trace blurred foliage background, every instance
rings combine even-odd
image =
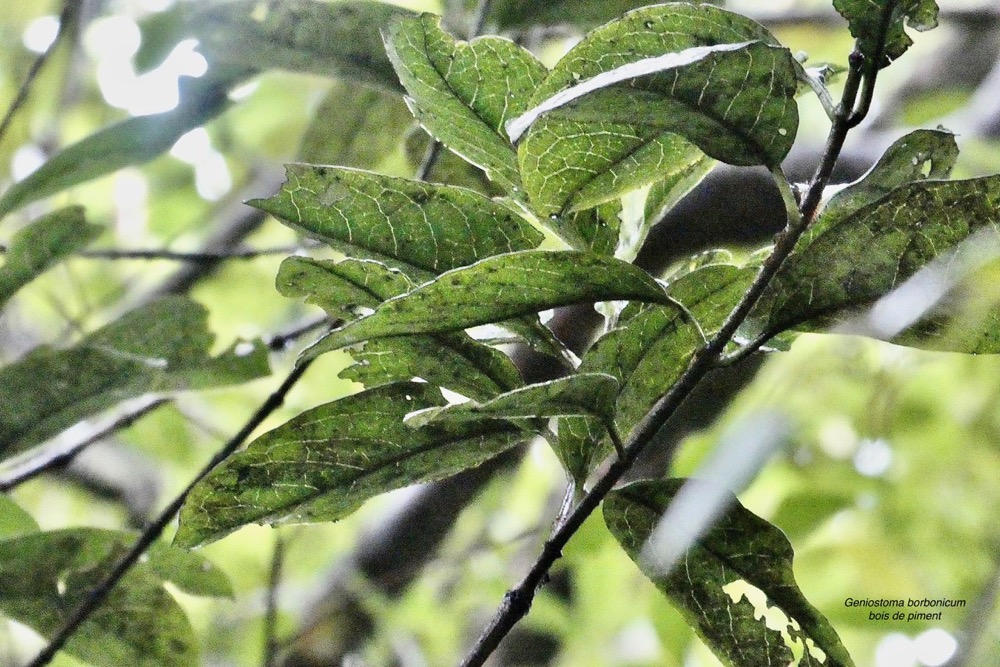
[[[196,4],[170,0],[84,0],[0,143],[0,190],[22,180],[54,153],[117,120],[159,113],[191,114],[193,125],[160,154],[31,204],[6,218],[0,236],[6,245],[17,228],[60,205],[81,204],[104,231],[89,250],[158,249],[194,253],[257,249],[269,252],[220,262],[75,256],[22,290],[0,315],[0,362],[9,363],[40,343],[63,345],[159,292],[183,290],[207,307],[220,350],[235,338],[278,337],[316,319],[318,310],[279,296],[272,285],[279,261],[292,251],[322,252],[240,202],[274,193],[282,179],[281,164],[294,160],[344,163],[398,175],[412,175],[415,166],[403,147],[412,122],[388,84],[371,88],[292,60],[260,72],[251,52],[225,57],[240,37],[214,25],[209,51],[182,18]],[[689,471],[715,439],[758,411],[777,410],[794,425],[792,443],[741,495],[746,506],[783,528],[796,549],[796,575],[805,594],[837,627],[859,666],[1000,665],[1000,527],[1000,359],[925,352],[839,335],[813,335],[773,358],[712,427],[688,438],[677,467]],[[404,513],[417,491],[390,493],[337,525],[245,529],[203,551],[232,578],[236,601],[181,598],[197,628],[206,665],[259,665],[267,651],[265,611],[269,597],[277,599],[277,643],[291,650],[285,664],[453,665],[543,542],[562,493],[562,472],[550,451],[536,446],[517,464],[504,467],[464,511],[441,511],[454,526],[412,585],[386,588],[352,573],[390,519]],[[21,485],[12,496],[45,527],[139,525],[177,491],[274,388],[275,377],[228,389],[182,395],[80,456],[68,469]],[[596,515],[572,543],[550,585],[497,665],[698,666],[718,664],[606,533]],[[958,132],[962,151],[955,177],[1000,172],[1000,14],[991,0],[944,0],[941,29],[918,36],[916,46],[881,78],[873,118],[850,137],[844,161],[856,174],[908,128],[943,126]],[[852,40],[828,2],[731,0],[724,5],[766,23],[786,45],[818,62],[844,63]],[[0,100],[5,107],[59,30],[60,4],[41,0],[7,0],[0,18]],[[728,244],[735,224],[744,239],[768,239],[764,208],[738,173],[725,182],[740,205],[739,220],[718,220],[702,206],[713,191],[696,191],[686,210],[704,248]],[[322,358],[261,430],[357,388],[336,376],[348,359],[331,353]],[[845,607],[846,598],[942,598],[966,600],[965,608],[945,609],[939,621],[872,621],[866,609]],[[579,26],[518,31],[547,3],[495,3],[508,11],[508,32],[536,48],[550,64],[573,42]],[[803,124],[790,163],[811,169],[826,134],[826,118],[814,100],[803,98]],[[1000,306],[999,261],[982,268],[967,288],[961,317],[974,319]],[[204,124],[177,97],[198,82],[216,81],[226,96],[226,109]],[[11,621],[0,624],[0,665],[16,666],[36,652],[41,639]],[[466,3],[412,1],[405,6],[458,17]],[[271,352],[276,377],[291,367],[297,348]],[[582,17],[608,3],[562,2]],[[272,590],[280,535],[280,584]],[[56,665],[78,664],[62,655]]]

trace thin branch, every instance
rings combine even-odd
[[[217,466],[238,450],[254,430],[272,413],[282,405],[287,394],[309,368],[312,360],[306,360],[295,366],[275,392],[271,394],[244,425],[212,458],[187,486],[161,513],[151,525],[143,531],[126,555],[119,560],[109,575],[95,588],[91,590],[83,602],[74,610],[69,619],[55,635],[51,641],[27,667],[42,667],[48,664],[76,631],[100,606],[115,587],[159,537],[181,508],[190,491]]]
[[[263,667],[276,667],[279,644],[277,636],[278,598],[278,591],[282,576],[285,552],[285,544],[281,531],[275,531],[275,538],[270,567],[264,621],[264,654]]]
[[[66,465],[88,447],[103,440],[118,431],[127,428],[146,415],[171,401],[167,398],[158,398],[148,402],[120,416],[105,426],[100,426],[97,431],[84,439],[67,447],[56,447],[54,452],[47,449],[37,456],[33,456],[22,464],[0,473],[0,492],[6,492],[48,471]]]
[[[70,29],[71,24],[75,21],[76,15],[82,3],[82,0],[65,0],[59,19],[59,25],[57,33],[53,41],[44,52],[38,55],[29,70],[17,94],[7,110],[0,124],[0,141],[2,141],[12,122],[17,113],[27,100],[32,86],[40,71]]]
[[[415,175],[415,180],[426,181],[429,177],[440,156],[443,146],[440,142],[432,138],[431,142],[427,148]]]
[[[762,265],[756,278],[710,342],[696,353],[682,375],[636,426],[624,444],[623,453],[598,480],[564,522],[546,542],[539,557],[519,584],[507,592],[492,620],[463,662],[461,667],[478,667],[484,664],[510,630],[528,613],[538,588],[544,583],[552,566],[561,556],[563,548],[637,459],[659,430],[701,381],[715,366],[739,327],[746,319],[817,213],[823,192],[843,145],[855,105],[863,60],[856,50],[850,61],[850,69],[836,119],[831,128],[825,153],[800,207],[790,211],[785,230],[777,237],[774,249]]]
[[[860,124],[869,112],[874,95],[874,90],[878,75],[882,67],[881,63],[885,55],[885,45],[892,22],[893,14],[899,0],[889,0],[883,10],[882,20],[880,24],[876,50],[873,58],[866,66],[867,71],[864,76],[864,85],[859,106],[853,111],[847,120],[847,128],[853,128]]]
[[[243,249],[213,252],[179,252],[162,249],[104,249],[82,250],[78,252],[73,256],[91,259],[114,260],[162,260],[191,263],[212,263],[228,260],[248,260],[266,256],[282,254],[293,254],[303,249],[299,244],[279,247],[258,249]],[[0,249],[4,253],[7,249]]]
[[[269,349],[276,352],[283,351],[290,345],[307,334],[322,328],[333,328],[340,325],[340,323],[326,316],[321,317],[304,323],[286,332],[275,334],[266,340]]]
[[[490,13],[492,3],[491,0],[480,0],[472,16],[469,31],[470,39],[483,34],[484,29]]]

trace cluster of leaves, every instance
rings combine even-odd
[[[371,107],[398,118],[387,91],[405,90],[408,109],[429,135],[465,161],[442,164],[481,191],[334,166],[290,165],[280,194],[251,203],[345,256],[338,261],[290,257],[276,277],[280,293],[315,304],[344,324],[304,352],[302,361],[345,347],[355,362],[342,375],[365,386],[363,392],[314,408],[260,437],[205,478],[187,498],[174,544],[191,549],[250,524],[339,520],[379,493],[456,474],[538,436],[550,442],[579,494],[722,326],[756,276],[758,264],[709,263],[660,281],[631,264],[652,225],[720,162],[769,167],[781,181],[780,165],[798,133],[797,94],[817,81],[764,27],[711,5],[671,4],[635,9],[590,32],[551,69],[511,40],[490,36],[459,42],[437,18],[374,2],[313,3],[298,1],[275,6],[262,20],[247,1],[199,9],[192,21],[216,70],[185,93],[183,105],[168,114],[123,122],[72,146],[0,197],[0,214],[117,168],[149,159],[227,107],[225,91],[265,66],[318,71],[372,84]],[[996,233],[1000,177],[947,181],[958,150],[945,130],[924,130],[900,138],[865,177],[832,196],[741,326],[739,339],[761,344],[782,334],[824,330],[875,302],[976,233]],[[662,573],[640,556],[666,507],[687,482],[670,479],[638,483],[610,493],[603,507],[608,529],[720,657],[734,665],[788,664],[794,654],[827,664],[853,664],[832,627],[798,590],[791,573],[792,547],[777,529],[729,499],[729,511],[684,554],[684,568]],[[0,371],[0,454],[21,453],[87,417],[139,394],[243,382],[268,373],[262,346],[247,343],[212,358],[203,308],[178,296],[144,306],[93,332],[68,349],[40,348]],[[205,562],[175,547],[156,549],[66,648],[93,664],[191,664],[192,642],[164,580],[196,594],[225,595],[228,589]],[[10,589],[0,588],[0,610],[47,635],[57,630],[87,589],[102,578],[130,538],[127,533],[87,530],[41,532],[5,501],[0,526],[20,525],[0,537]],[[73,207],[41,218],[15,237],[0,273],[0,304],[46,268],[90,242],[97,232]],[[937,7],[931,0],[879,3],[836,1],[868,61],[888,65],[911,43],[902,26],[933,27]],[[602,303],[607,320],[604,334],[577,360],[543,324],[539,312],[580,303]],[[529,386],[499,344],[513,338],[562,361],[567,377]],[[735,581],[758,589],[787,616],[787,628],[770,628],[749,598],[730,594]],[[506,2],[494,9],[493,20],[505,29],[537,20],[530,3]],[[907,344],[935,347],[941,319],[933,316],[896,335]],[[950,342],[952,352],[997,353],[996,327],[984,326],[982,336]],[[601,22],[637,4],[617,2],[579,20]],[[132,623],[122,629],[114,614],[127,604]],[[385,25],[385,56],[370,29]],[[71,559],[42,559],[38,553],[75,554]],[[336,97],[323,115],[337,117]],[[564,16],[556,1],[543,11]]]

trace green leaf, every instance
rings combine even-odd
[[[344,168],[292,164],[287,166],[288,181],[272,199],[254,200],[248,203],[286,221],[291,226],[315,237],[350,256],[377,260],[404,271],[417,280],[424,280],[435,274],[470,264],[483,257],[538,247],[543,237],[529,223],[506,208],[477,193],[458,187],[437,185]]]
[[[538,118],[518,148],[522,177],[533,204],[543,215],[580,207],[603,194],[614,196],[692,167],[702,156],[699,150],[676,134],[681,133],[715,157],[738,164],[778,163],[790,147],[797,128],[794,61],[763,27],[747,19],[708,5],[667,4],[638,10],[593,31],[558,63],[530,101],[536,108],[554,96],[588,81],[649,58],[682,58],[692,63],[660,74],[645,76],[595,92]],[[717,45],[753,43],[731,52],[713,50]]]
[[[619,390],[618,380],[613,376],[602,373],[579,373],[556,380],[529,385],[500,395],[482,403],[472,401],[434,410],[430,423],[437,423],[481,420],[485,418],[521,419],[575,415],[592,415],[609,424],[613,418],[615,403]]]
[[[444,387],[475,399],[487,398],[521,385],[520,375],[508,357],[499,351],[476,342],[464,333],[456,333],[369,341],[362,349],[350,352],[356,362],[339,375],[370,387],[420,377],[434,385]],[[384,300],[408,292],[414,285],[402,273],[370,260],[346,260],[338,263],[291,256],[282,263],[276,282],[280,293],[290,297],[306,297],[307,302],[321,306],[333,317],[351,320],[359,315],[358,309],[374,309]]]
[[[317,354],[370,339],[413,334],[457,331],[483,324],[493,323],[565,305],[610,300],[641,300],[656,303],[671,303],[665,293],[652,277],[640,269],[619,260],[590,253],[574,252],[525,251],[487,258],[472,265],[450,271],[408,293],[386,301],[370,315],[354,321],[333,332],[308,350],[306,354]]]
[[[577,212],[569,213],[549,221],[548,225],[565,241],[574,248],[606,255],[614,255],[618,245],[620,236],[622,205],[620,200],[606,202],[598,206]]]
[[[0,540],[7,539],[21,534],[37,532],[40,528],[34,518],[5,494],[0,494]]]
[[[333,164],[366,169],[375,169],[401,144],[412,122],[410,112],[397,94],[346,82],[338,82],[330,89],[317,108],[303,137],[297,160],[315,164]]]
[[[995,233],[1000,219],[1000,175],[961,181],[920,181],[897,188],[890,194],[847,215],[826,220],[805,234],[797,250],[789,257],[752,314],[764,333],[773,334],[792,328],[811,330],[823,329],[852,311],[867,306],[888,293],[933,259],[950,250],[981,229]]]
[[[436,425],[415,429],[402,422],[406,414],[446,403],[438,390],[424,383],[400,383],[372,389],[310,410],[252,442],[248,449],[233,456],[195,487],[182,510],[175,542],[187,548],[215,540],[251,522],[268,523],[334,521],[349,515],[368,499],[392,489],[443,478],[486,461],[517,443],[524,436],[514,427],[503,422],[477,422],[468,424]]]
[[[6,260],[0,270],[0,309],[22,287],[55,264],[85,246],[100,234],[101,227],[86,223],[83,207],[68,207],[46,215],[14,235],[5,254]]]
[[[832,196],[822,211],[815,225],[823,226],[878,200],[900,187],[909,183],[926,179],[948,179],[959,153],[954,134],[943,130],[916,130],[894,142],[873,167],[863,176]]]
[[[224,577],[199,556],[160,545],[150,551],[148,560],[135,566],[112,591],[107,600],[70,638],[64,650],[93,665],[115,667],[122,665],[187,667],[198,662],[196,639],[183,610],[163,587],[164,580],[173,581],[194,594],[229,587]],[[131,533],[87,528],[79,528],[28,534],[0,541],[0,609],[6,615],[50,637],[62,627],[93,587],[101,582],[136,538]]]
[[[398,75],[409,95],[407,101],[414,115],[430,134],[468,161],[482,168],[490,178],[510,193],[518,193],[521,188],[516,152],[504,132],[504,122],[525,110],[532,93],[548,71],[529,51],[506,39],[492,36],[478,38],[468,42],[458,42],[440,27],[440,17],[425,14],[419,18],[399,21],[388,30],[386,48]]]
[[[61,350],[40,346],[20,360],[0,370],[0,453],[6,456],[22,451],[55,435],[80,420],[114,406],[121,401],[149,393],[220,386],[239,383],[266,376],[269,372],[266,347],[260,344],[241,343],[215,358],[208,354],[214,336],[207,330],[207,313],[203,307],[183,297],[169,297],[132,311],[86,337],[73,347]]]
[[[894,4],[888,26],[882,60],[877,66],[885,67],[902,55],[913,43],[912,39],[905,33],[904,24],[918,31],[927,31],[937,26],[939,9],[934,0],[834,0],[834,5],[838,12],[848,21],[851,34],[859,41],[861,52],[870,60],[876,58],[883,22],[884,11],[890,1]]]
[[[704,343],[696,325],[675,305],[667,306],[653,305],[644,307],[632,317],[600,338],[584,355],[579,368],[579,373],[606,373],[618,380],[620,388],[617,398],[614,423],[624,439],[654,404],[672,385],[688,365],[692,354]],[[570,417],[559,421],[556,451],[572,476],[580,483],[587,478],[592,467],[613,450],[603,427],[592,418]]]
[[[725,320],[744,295],[757,274],[757,270],[752,267],[741,268],[726,264],[717,264],[703,267],[683,275],[670,283],[667,290],[670,296],[686,307],[698,323],[706,337],[710,337],[717,332]]]
[[[610,0],[603,2],[594,2],[590,0],[552,0],[542,3],[532,0],[504,0],[491,3],[491,19],[496,22],[501,29],[522,29],[542,25],[557,25],[570,24],[586,27],[602,24],[646,3],[640,0]]]
[[[60,151],[24,179],[10,186],[0,198],[0,218],[27,204],[71,187],[113,172],[124,167],[143,164],[169,150],[180,136],[220,114],[228,105],[227,92],[230,87],[246,76],[246,69],[225,69],[219,74],[198,79],[181,79],[180,102],[175,109],[163,113],[130,118],[105,128]]]
[[[807,652],[808,665],[820,660],[829,667],[850,667],[854,664],[830,623],[805,598],[795,582],[792,568],[793,550],[787,539],[777,528],[745,509],[732,495],[731,508],[685,555],[678,566],[666,574],[647,565],[641,554],[657,523],[685,480],[673,479],[635,483],[610,493],[604,504],[604,518],[609,529],[630,557],[681,612],[719,659],[726,665],[763,667],[793,664],[793,644],[797,653]],[[772,618],[777,609],[786,616],[774,630],[763,616],[765,611]],[[766,603],[755,602],[753,587],[766,596]],[[826,657],[821,659],[816,650],[817,646]]]
[[[259,71],[275,68],[331,76],[339,76],[396,91],[399,85],[385,52],[379,31],[396,19],[414,15],[409,10],[383,2],[322,2],[310,0],[285,0],[279,3],[262,4],[256,0],[237,0],[223,3],[203,3],[195,6],[187,22],[199,42],[199,49],[211,63],[224,63],[252,67]]]

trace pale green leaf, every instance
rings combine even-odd
[[[68,207],[46,215],[14,235],[4,255],[5,261],[0,268],[0,309],[22,287],[56,263],[83,247],[99,235],[101,228],[85,221],[83,207]]]
[[[282,219],[291,226],[315,237],[353,257],[375,259],[405,271],[412,277],[421,280],[492,255],[538,247],[543,237],[528,222],[505,207],[465,188],[432,184],[344,168],[292,164],[287,167],[288,180],[277,195],[267,200],[252,200],[250,204]]]
[[[609,300],[639,300],[657,303],[671,303],[665,293],[652,277],[632,265],[601,255],[571,251],[556,252],[525,251],[487,258],[470,266],[452,270],[406,294],[386,301],[370,315],[354,321],[333,332],[308,350],[306,354],[316,354],[370,339],[413,334],[457,331],[479,325],[499,322],[561,306]]]
[[[37,348],[20,360],[0,370],[0,453],[6,456],[22,451],[51,437],[80,420],[112,407],[122,401],[149,393],[220,386],[239,383],[266,376],[269,372],[266,348],[260,344],[242,343],[215,357],[208,354],[213,338],[207,327],[207,313],[203,307],[183,297],[168,297],[132,311],[88,336],[69,349]]]
[[[446,403],[436,388],[422,383],[399,383],[376,388],[309,410],[259,438],[217,468],[192,491],[182,511],[175,543],[189,547],[216,540],[247,524],[334,521],[349,515],[368,499],[385,492],[416,483],[441,479],[482,463],[517,443],[523,436],[514,426],[498,421],[411,428],[402,422],[406,414]]]
[[[227,2],[195,3],[187,18],[188,27],[199,41],[199,49],[210,62],[248,66],[260,71],[275,68],[331,76],[338,76],[396,91],[399,85],[385,52],[380,33],[395,19],[414,15],[411,11],[388,3],[363,1],[325,2],[313,0],[284,0],[278,3],[261,3],[256,0],[235,0]]]
[[[521,188],[516,152],[504,132],[504,122],[525,110],[532,93],[547,73],[545,67],[528,51],[506,39],[494,36],[480,37],[470,42],[458,42],[440,27],[438,17],[426,13],[418,19],[403,20],[394,24],[387,33],[386,45],[389,56],[409,96],[408,102],[414,115],[430,134],[467,160],[483,169],[489,177],[510,193],[517,193]]]
[[[869,59],[875,59],[878,49],[885,11],[891,1],[893,5],[884,44],[883,57],[877,66],[885,67],[902,55],[914,43],[904,29],[904,24],[918,31],[927,31],[937,26],[939,9],[934,0],[834,0],[834,7],[848,22],[851,34],[859,41],[861,52]]]
[[[80,659],[100,667],[131,665],[138,667],[187,667],[198,662],[196,639],[183,610],[163,587],[163,581],[173,581],[189,592],[196,594],[230,594],[226,578],[201,557],[161,545],[150,550],[148,560],[135,566],[112,591],[106,601],[69,639],[64,650]],[[33,628],[49,638],[68,621],[75,609],[106,576],[136,538],[133,534],[92,528],[79,528],[27,534],[0,541],[0,609],[7,616]]]
[[[690,65],[607,88],[540,117],[518,147],[522,178],[534,206],[545,215],[578,206],[603,192],[611,197],[688,169],[703,156],[699,150],[675,133],[680,132],[710,153],[738,164],[778,162],[787,151],[796,133],[795,74],[792,58],[763,27],[743,17],[706,5],[666,4],[637,10],[590,33],[558,63],[531,99],[533,107],[578,84],[645,59],[675,55],[693,49],[754,42],[738,51],[710,53]],[[708,72],[715,63],[719,73]]]
[[[0,494],[0,540],[27,533],[36,532],[40,530],[39,526],[32,516],[18,505],[6,494]]]
[[[111,173],[124,167],[142,164],[168,151],[182,135],[220,114],[228,105],[227,93],[230,87],[247,75],[246,68],[232,68],[198,79],[181,79],[180,101],[177,107],[170,111],[146,116],[132,117],[103,129],[58,152],[23,180],[13,184],[0,197],[0,218],[27,204],[79,184]]]
[[[799,664],[822,664],[828,667],[850,667],[854,664],[834,629],[822,614],[808,602],[796,584],[792,568],[793,550],[786,537],[775,527],[747,510],[732,495],[730,509],[685,554],[678,565],[667,574],[648,565],[641,555],[646,543],[670,503],[686,480],[673,479],[634,483],[610,494],[604,504],[604,516],[607,526],[626,552],[653,582],[672,602],[724,664],[742,667],[783,667],[794,662],[792,647],[805,654]],[[764,612],[774,613],[779,610],[785,615],[782,631],[772,629],[765,624]],[[753,599],[754,587],[766,597],[766,602]]]
[[[344,81],[334,84],[319,104],[302,139],[297,159],[307,163],[320,164],[333,164],[366,169],[374,169],[380,166],[402,143],[412,123],[410,112],[397,94]]]

